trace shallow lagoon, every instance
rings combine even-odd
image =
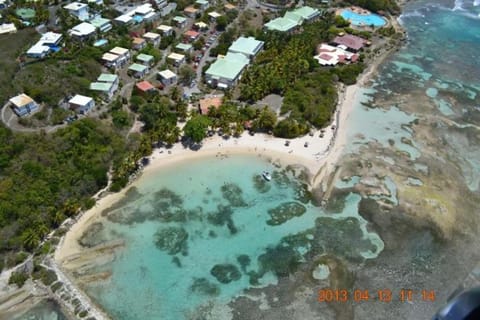
[[[306,186],[290,171],[276,167],[262,159],[252,156],[234,156],[227,159],[211,157],[189,163],[183,162],[142,178],[136,186],[137,190],[129,192],[131,199],[126,205],[106,213],[107,220],[98,239],[82,239],[86,241],[110,240],[118,237],[126,239],[126,247],[113,263],[95,271],[112,271],[112,277],[108,281],[87,287],[87,292],[116,319],[151,319],[160,316],[164,319],[189,319],[197,307],[213,302],[222,305],[248,288],[265,286],[294,271],[309,253],[332,253],[358,261],[368,258],[375,258],[384,247],[378,235],[367,231],[366,221],[357,215],[358,196],[347,196],[342,214],[328,214],[312,204]],[[267,169],[272,172],[272,182],[265,182],[258,174]]]

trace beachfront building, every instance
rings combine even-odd
[[[78,40],[85,40],[93,36],[95,36],[96,30],[95,26],[91,24],[86,22],[83,22],[69,30],[69,34],[74,38]]]
[[[20,117],[28,115],[38,110],[39,108],[38,104],[30,97],[25,94],[21,94],[12,98],[8,100],[14,112]]]
[[[291,32],[295,30],[299,27],[305,22],[310,22],[320,17],[321,13],[318,9],[316,9],[306,6],[304,6],[291,11],[286,12],[284,16],[271,20],[263,26],[268,30],[273,31],[287,32]]]
[[[154,57],[152,55],[142,54],[144,53],[140,54],[136,57],[136,61],[139,62],[139,63],[149,67],[153,65],[154,61]]]
[[[172,20],[175,25],[179,28],[182,29],[186,26],[187,20],[187,18],[179,16],[175,16]]]
[[[176,53],[172,53],[168,55],[167,59],[171,62],[176,66],[178,67],[179,66],[183,63],[185,62],[185,55]]]
[[[184,33],[184,37],[185,41],[192,42],[196,41],[200,35],[200,33],[196,31],[192,30],[189,30]]]
[[[137,37],[134,37],[132,40],[132,48],[135,50],[139,51],[146,47],[147,43],[145,39]]]
[[[62,7],[68,11],[70,15],[74,16],[78,19],[82,21],[85,21],[89,19],[89,9],[88,4],[84,3],[77,2],[73,2],[66,5]]]
[[[202,11],[206,10],[209,6],[209,1],[207,0],[196,0],[195,3],[196,6],[198,6],[198,8]]]
[[[180,43],[176,46],[175,47],[175,51],[185,54],[191,53],[193,48],[194,47],[190,44]]]
[[[152,44],[152,46],[156,47],[160,44],[160,40],[161,40],[160,34],[151,32],[148,32],[143,35],[144,40],[145,38],[147,42],[148,43]]]
[[[210,86],[225,89],[229,88],[235,85],[240,78],[243,71],[249,63],[249,59],[244,55],[239,53],[234,53],[230,52],[225,56],[219,56],[215,62],[211,65],[205,73],[205,80]]]
[[[98,77],[96,82],[92,82],[90,85],[90,90],[98,92],[102,95],[108,100],[111,100],[116,91],[117,91],[119,83],[119,78],[117,75],[113,74],[107,74],[103,73]]]
[[[234,41],[230,47],[229,46],[228,52],[236,53],[240,53],[244,55],[250,59],[254,58],[262,49],[264,45],[264,41],[259,41],[252,37],[240,37]]]
[[[360,51],[366,44],[368,42],[364,39],[360,37],[348,34],[344,34],[346,35],[335,37],[332,42],[335,45],[339,47],[343,47],[343,48],[352,52],[356,52]]]
[[[173,34],[173,27],[166,25],[161,25],[157,27],[157,30],[160,31],[163,36],[169,36]]]
[[[17,30],[14,23],[9,23],[11,24],[5,23],[0,25],[0,34],[2,34],[15,33]]]
[[[131,65],[130,65],[128,69],[128,74],[136,78],[141,78],[145,76],[148,72],[148,68],[147,66],[142,64],[135,63]]]
[[[27,56],[33,58],[42,58],[49,54],[52,51],[58,51],[60,43],[62,39],[62,34],[51,32],[47,32],[41,36],[40,40],[27,51]]]
[[[69,107],[70,109],[75,111],[76,112],[81,114],[85,114],[89,111],[95,106],[95,102],[93,98],[77,94],[72,98],[68,101]]]
[[[158,80],[160,80],[162,84],[166,86],[171,85],[177,82],[177,76],[175,73],[168,69],[165,70],[161,71],[159,71],[157,76]]]
[[[192,6],[189,6],[184,9],[184,14],[189,17],[193,19],[195,19],[197,14],[198,12],[199,14],[199,10]]]
[[[135,86],[135,89],[141,94],[150,94],[154,92],[155,92],[155,88],[150,82],[146,81],[140,81],[142,82],[138,82]]]
[[[334,66],[338,64],[344,64],[358,61],[359,57],[358,53],[353,53],[346,50],[340,47],[336,47],[323,43],[317,48],[317,55],[314,56],[314,59],[317,60],[320,65],[325,66]]]
[[[93,25],[96,29],[102,33],[110,31],[112,28],[111,20],[109,19],[104,18],[100,16],[95,17],[95,18],[90,20],[89,23]]]
[[[213,96],[211,97],[206,97],[200,100],[199,101],[199,108],[200,114],[205,115],[207,115],[210,108],[218,109],[222,104],[223,98],[223,96]]]

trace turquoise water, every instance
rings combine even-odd
[[[371,13],[367,15],[361,15],[354,12],[348,9],[345,9],[341,12],[341,16],[345,19],[350,21],[353,25],[360,26],[370,26],[372,25],[376,27],[380,27],[385,25],[386,23],[385,19],[380,16],[376,14]]]
[[[375,257],[383,250],[383,243],[376,233],[367,230],[366,221],[357,215],[357,207],[361,197],[353,194],[347,196],[342,213],[331,216],[312,204],[303,185],[288,172],[254,156],[235,156],[227,159],[211,157],[190,163],[179,163],[174,168],[166,168],[139,180],[137,192],[143,195],[122,208],[109,213],[110,221],[105,224],[104,241],[118,237],[126,240],[126,248],[119,255],[113,264],[106,267],[113,275],[108,282],[88,287],[87,292],[116,319],[186,319],[199,312],[198,308],[210,303],[224,304],[248,288],[275,284],[278,277],[289,276],[284,264],[301,263],[312,252],[332,253],[343,256],[347,259],[370,259]],[[176,236],[170,236],[158,246],[156,233],[160,230],[176,231]],[[175,207],[169,218],[153,218],[151,214],[171,209],[173,202]],[[216,265],[218,270],[229,268],[228,279],[219,278],[212,272]],[[258,175],[265,169],[271,170],[273,177],[272,182],[266,182]],[[185,240],[174,249],[165,247],[165,243],[180,238]],[[274,217],[268,212],[285,204],[291,206]],[[233,193],[227,195],[220,190],[227,185]],[[344,228],[348,229],[348,236],[344,236]]]
[[[68,320],[62,313],[58,305],[54,301],[46,300],[41,302],[36,305],[30,310],[23,314],[15,317],[11,320]]]

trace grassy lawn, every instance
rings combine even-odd
[[[16,60],[20,53],[25,51],[39,39],[39,35],[32,29],[23,29],[25,30],[20,30],[16,33],[12,34],[2,35],[0,43],[0,70],[2,70],[2,76],[0,76],[0,102],[2,103],[8,100],[11,96],[16,94],[16,90],[14,84],[15,73],[19,71],[19,66],[17,60]]]

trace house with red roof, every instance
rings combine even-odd
[[[189,30],[185,32],[184,35],[185,40],[191,42],[196,41],[200,34],[199,32],[193,30]]]
[[[360,37],[348,34],[344,34],[346,35],[335,37],[332,43],[338,46],[344,46],[346,50],[348,50],[352,52],[357,52],[363,48],[367,43],[367,40],[364,39]]]
[[[135,87],[137,91],[141,93],[142,94],[147,94],[155,91],[155,88],[150,82],[146,81],[142,81],[137,83],[136,83]]]

